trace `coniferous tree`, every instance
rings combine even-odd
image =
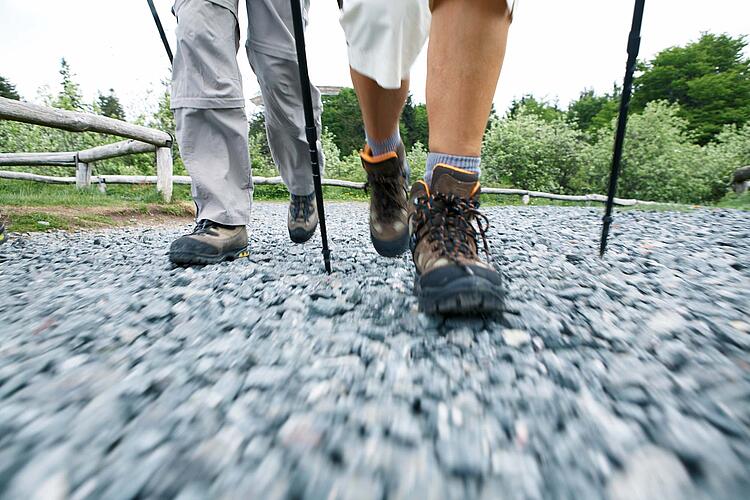
[[[0,97],[4,97],[10,99],[17,100],[21,100],[20,96],[17,91],[15,86],[9,80],[4,77],[0,76]]]
[[[121,120],[125,120],[126,118],[125,113],[118,98],[113,89],[109,89],[109,93],[106,95],[99,93],[95,107],[98,113],[104,116]]]
[[[84,110],[83,99],[79,86],[75,81],[70,67],[65,58],[62,58],[60,71],[62,88],[57,97],[53,102],[52,106],[68,110],[80,111]]]

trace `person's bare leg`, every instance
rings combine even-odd
[[[430,151],[463,156],[479,156],[484,132],[495,92],[505,52],[510,18],[506,2],[502,0],[435,0],[433,5],[428,58],[428,68],[426,96],[430,134],[429,141]]]
[[[409,90],[409,80],[403,80],[400,89],[384,89],[373,80],[351,69],[352,82],[359,101],[366,132],[371,140],[378,141],[386,140],[397,130],[401,113]]]
[[[407,220],[407,204],[406,193],[408,189],[409,173],[403,144],[399,132],[399,119],[408,94],[409,80],[402,80],[400,89],[384,89],[374,80],[352,69],[351,74],[354,87],[358,97],[367,136],[367,145],[360,154],[370,191],[370,207],[369,228],[373,246],[380,255],[391,257],[398,256],[407,249],[409,236]]]
[[[510,18],[505,0],[435,0],[433,4],[428,61],[427,101],[430,135],[425,180],[417,182],[412,188],[409,207],[412,253],[417,273],[415,292],[421,309],[428,313],[458,314],[495,312],[501,310],[504,294],[501,275],[493,265],[482,260],[477,249],[487,245],[485,231],[480,222],[476,224],[480,187],[481,145],[504,55]]]

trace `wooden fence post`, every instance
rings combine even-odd
[[[91,177],[92,169],[90,164],[88,163],[81,162],[76,154],[76,187],[79,189],[88,188],[91,184]]]
[[[171,202],[173,189],[173,161],[171,148],[167,147],[159,147],[156,151],[157,173],[157,191],[162,193],[162,196],[165,202]]]

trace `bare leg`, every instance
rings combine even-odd
[[[427,89],[426,93],[430,136],[430,151],[463,156],[479,156],[483,137],[505,52],[510,18],[506,2],[499,0],[435,0],[433,6],[428,59]]]
[[[373,80],[351,69],[351,78],[358,97],[366,131],[370,139],[380,141],[389,137],[397,129],[401,112],[405,103],[409,88],[409,80],[403,80],[400,89],[386,89],[380,86]]]
[[[408,168],[405,163],[403,147],[397,132],[401,112],[405,102],[409,86],[409,80],[402,80],[400,89],[385,89],[375,81],[352,69],[351,76],[358,97],[367,136],[367,147],[360,153],[363,166],[367,175],[370,192],[370,214],[369,221],[371,240],[377,252],[383,256],[394,257],[404,252],[408,245],[407,203],[406,192],[408,188]]]

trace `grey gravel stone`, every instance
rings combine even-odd
[[[504,329],[502,332],[502,336],[506,344],[512,347],[519,347],[529,343],[531,339],[531,337],[528,332],[522,330],[514,329]]]
[[[189,227],[124,228],[95,232],[16,235],[0,251],[0,498],[253,498],[276,499],[363,498],[391,499],[600,498],[744,498],[750,489],[750,318],[750,266],[739,265],[750,252],[750,221],[743,211],[701,210],[686,212],[618,212],[607,256],[599,259],[595,246],[600,226],[601,209],[550,207],[488,207],[490,248],[507,286],[506,314],[479,318],[439,318],[419,313],[412,293],[413,269],[409,256],[383,259],[370,247],[365,204],[329,203],[327,212],[335,273],[323,273],[319,239],[300,246],[287,241],[284,204],[256,203],[250,235],[251,258],[214,266],[182,269],[169,266],[166,253],[170,242]]]
[[[688,472],[679,460],[673,455],[659,448],[652,446],[648,446],[636,451],[627,460],[623,471],[612,478],[608,488],[609,498],[613,500],[679,500],[695,496]]]

